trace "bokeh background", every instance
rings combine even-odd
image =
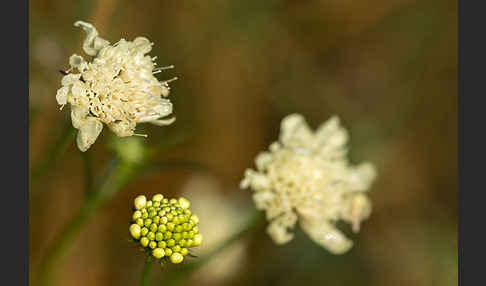
[[[73,53],[83,54],[81,44],[85,34],[72,23],[80,19],[93,23],[103,37],[113,42],[145,36],[155,43],[151,53],[160,65],[174,64],[176,68],[156,76],[161,79],[178,76],[179,80],[173,83],[171,96],[178,121],[169,127],[140,126],[150,136],[142,142],[144,146],[164,149],[153,158],[164,167],[131,181],[113,198],[97,211],[67,251],[57,270],[56,285],[139,285],[145,256],[128,241],[127,227],[132,200],[137,195],[161,192],[169,196],[186,195],[201,218],[201,230],[206,240],[197,252],[202,255],[236,231],[253,210],[250,191],[237,188],[246,167],[253,167],[253,157],[277,138],[281,117],[291,113],[303,113],[313,128],[336,113],[350,133],[350,157],[352,162],[372,161],[378,169],[378,177],[369,194],[373,203],[373,212],[358,234],[351,234],[356,246],[345,255],[335,256],[315,244],[297,228],[295,240],[283,246],[276,246],[262,230],[253,232],[181,282],[188,285],[456,285],[458,276],[457,239],[457,2],[450,0],[381,0],[359,1],[342,0],[302,1],[253,0],[241,1],[136,1],[114,0],[92,1],[30,0],[29,34],[30,166],[37,172],[30,184],[30,283],[35,286],[40,263],[64,224],[73,216],[85,197],[83,157],[75,145],[67,108],[60,112],[55,97],[62,76],[58,70],[68,68],[68,58]],[[116,138],[106,129],[90,150],[94,174],[99,174],[114,155],[108,145]],[[185,266],[160,269],[154,265],[151,285],[164,285],[164,278]]]

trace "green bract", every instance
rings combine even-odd
[[[189,210],[190,203],[186,198],[173,199],[165,199],[162,194],[155,194],[151,200],[147,200],[145,196],[141,195],[134,199],[134,210],[129,231],[132,238],[140,244],[145,249],[150,252],[153,257],[174,263],[181,263],[186,255],[188,255],[190,248],[198,246],[202,243],[203,236],[199,232],[198,224],[200,219]]]

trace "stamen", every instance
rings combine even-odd
[[[174,78],[167,80],[159,82],[162,84],[166,84],[169,83],[178,79],[178,77],[174,77]]]
[[[143,137],[147,138],[149,136],[146,134],[135,134],[134,132],[133,136],[136,136]]]
[[[164,70],[173,69],[174,67],[174,65],[169,65],[171,66],[166,66],[154,68],[153,70],[153,74],[159,73]]]

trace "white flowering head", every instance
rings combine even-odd
[[[292,239],[294,235],[290,231],[298,221],[302,229],[309,235],[311,239],[331,252],[337,254],[345,253],[353,244],[334,224],[339,220],[349,222],[355,232],[359,231],[360,223],[370,215],[371,203],[365,194],[375,177],[375,167],[368,162],[354,167],[348,163],[346,146],[348,139],[347,131],[340,126],[338,117],[333,117],[323,124],[314,132],[309,128],[302,115],[292,113],[282,120],[279,141],[271,144],[268,152],[262,152],[255,158],[256,170],[247,169],[240,185],[241,189],[250,187],[254,191],[253,198],[257,209],[266,210],[266,216],[270,223],[266,231],[277,244],[284,244]]]
[[[93,144],[103,128],[103,122],[118,136],[123,137],[138,135],[134,133],[137,124],[147,122],[157,125],[169,125],[176,119],[161,119],[172,113],[172,103],[166,98],[169,94],[168,81],[159,82],[154,74],[170,67],[155,68],[155,59],[146,54],[151,51],[153,43],[143,37],[138,37],[131,41],[120,39],[116,44],[111,44],[106,40],[98,36],[97,30],[90,24],[78,20],[74,26],[83,28],[87,35],[83,45],[83,51],[93,58],[87,61],[81,56],[74,54],[69,59],[70,68],[62,80],[62,86],[57,92],[56,99],[61,108],[68,103],[71,107],[71,116],[73,127],[78,128],[77,145],[81,151],[85,151]]]

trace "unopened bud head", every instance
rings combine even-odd
[[[155,194],[151,200],[147,200],[145,196],[138,196],[134,201],[136,208],[132,215],[132,223],[129,228],[130,235],[140,243],[153,257],[174,263],[182,263],[184,256],[189,254],[189,247],[197,246],[202,243],[202,235],[198,234],[198,230],[199,217],[189,210],[190,202],[186,198],[172,199],[168,200],[160,194]]]

